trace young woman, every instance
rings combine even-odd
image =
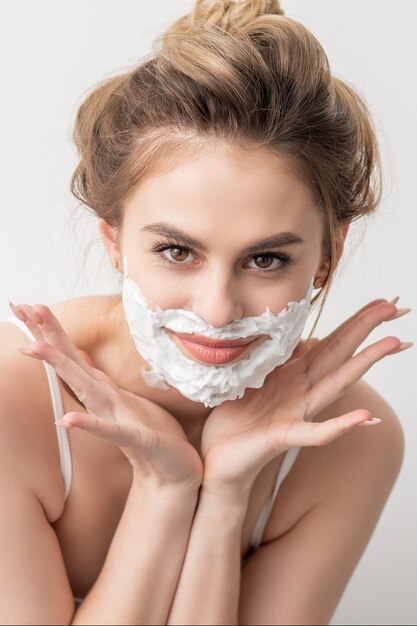
[[[156,54],[131,72],[105,81],[92,91],[78,111],[74,136],[81,157],[70,187],[75,196],[95,212],[105,249],[124,282],[121,293],[32,306],[10,304],[14,314],[0,325],[1,520],[0,623],[115,624],[327,624],[371,536],[401,467],[404,436],[399,420],[384,398],[360,378],[378,361],[412,346],[391,335],[360,349],[374,328],[411,310],[397,307],[398,298],[370,301],[327,337],[300,340],[306,317],[316,302],[324,303],[351,222],[374,211],[380,200],[378,147],[367,107],[354,89],[332,75],[323,49],[307,28],[285,16],[276,0],[196,2],[192,12],[177,21],[161,39]]]

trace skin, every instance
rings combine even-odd
[[[190,310],[213,326],[220,327],[242,316],[256,316],[262,314],[267,306],[275,313],[279,313],[291,300],[299,301],[304,297],[311,276],[324,279],[328,271],[329,262],[322,249],[323,221],[310,189],[293,174],[282,159],[274,155],[217,149],[206,153],[169,171],[142,181],[125,205],[122,228],[118,232],[100,218],[99,228],[107,254],[119,262],[119,271],[123,273],[123,256],[127,254],[130,276],[140,287],[151,306],[158,303],[161,308],[182,308]],[[159,404],[175,416],[191,441],[198,448],[202,430],[211,409],[185,398],[175,389],[160,391],[149,388],[137,374],[145,362],[133,346],[120,297],[116,302],[109,321],[109,330],[114,336],[115,361],[123,365],[115,374],[115,380],[119,386],[146,397]],[[166,259],[181,262],[181,267],[170,265],[150,250],[153,244],[168,237],[141,230],[147,225],[156,222],[168,222],[205,244],[207,252],[196,251],[188,252],[172,248],[161,253]],[[238,253],[242,248],[269,235],[287,231],[294,232],[304,239],[304,244],[291,244],[270,250],[294,256],[292,264],[287,266],[272,258],[251,259]],[[338,255],[342,254],[344,240],[349,229],[345,226],[340,232]],[[171,333],[180,350],[189,357],[181,343]],[[267,274],[268,267],[278,269]],[[266,338],[260,337],[254,345]]]
[[[205,623],[236,623],[239,594],[238,557],[242,527],[247,544],[253,521],[245,525],[247,513],[260,506],[249,499],[260,488],[263,502],[273,482],[251,490],[260,471],[290,447],[325,446],[371,418],[374,411],[356,406],[351,395],[346,405],[334,402],[380,359],[408,347],[395,337],[386,337],[352,356],[374,328],[407,312],[382,299],[370,302],[323,340],[299,345],[289,362],[271,372],[261,390],[249,390],[240,401],[226,402],[212,410],[182,397],[174,388],[167,392],[147,387],[137,374],[144,362],[133,345],[119,296],[114,296],[96,320],[99,350],[77,349],[47,306],[23,307],[29,318],[28,325],[38,341],[33,342],[34,353],[22,352],[49,362],[84,404],[88,412],[66,414],[66,422],[119,446],[135,470],[131,490],[142,504],[144,476],[160,477],[165,488],[176,470],[175,480],[193,499],[200,482],[202,487],[184,564],[180,551],[172,561],[172,580],[163,586],[164,599],[158,598],[156,623],[193,623],[204,613]],[[324,279],[329,265],[322,249],[322,219],[308,188],[292,174],[278,158],[259,153],[211,153],[141,182],[126,204],[121,232],[116,232],[101,220],[99,226],[108,255],[121,261],[125,254],[129,260],[129,275],[137,282],[148,300],[165,308],[188,308],[216,327],[242,316],[260,315],[267,306],[277,314],[289,301],[303,298],[311,275]],[[125,573],[126,554],[136,544],[138,515],[132,498],[132,528],[122,530],[108,575],[111,585],[101,579],[94,585],[95,595],[84,607],[81,620],[96,619],[98,612],[112,610],[107,591],[120,581],[115,566],[120,565],[127,584],[116,591],[127,618],[152,623],[139,613],[146,605],[136,591],[137,572]],[[148,249],[158,237],[141,229],[155,220],[170,222],[206,244],[207,252],[191,253],[190,267],[172,270]],[[293,265],[266,276],[237,251],[255,240],[283,231],[296,232],[305,243],[279,249],[294,256]],[[246,602],[239,623],[245,623],[251,612],[259,617],[267,605],[257,606],[258,592],[243,594]],[[161,621],[160,612],[170,605],[179,567],[183,567],[168,621]],[[216,548],[220,556],[201,569],[202,549],[209,554]],[[322,615],[333,605],[338,592],[331,592],[320,604]],[[252,561],[260,568],[255,580],[268,569],[261,559],[265,551]],[[347,228],[339,232],[338,259],[342,252]],[[309,494],[302,492],[302,476],[298,493],[300,501],[309,501]],[[158,489],[159,485],[152,481],[148,496]],[[350,563],[340,565],[348,577]],[[250,570],[241,583],[249,585]],[[317,533],[312,527],[311,535],[316,541]],[[96,319],[89,309],[87,319]],[[230,529],[220,537],[220,528]],[[135,607],[126,601],[135,597]],[[281,608],[270,605],[274,614]],[[384,486],[392,479],[380,479]],[[147,548],[156,537],[147,539]],[[331,519],[323,510],[323,520]],[[311,423],[317,413],[320,420]],[[308,589],[311,580],[301,586]],[[315,495],[319,502],[324,494]]]
[[[107,254],[122,267],[122,259],[127,255],[130,276],[140,287],[151,306],[190,309],[212,326],[220,327],[243,316],[259,316],[268,306],[276,315],[292,301],[304,298],[311,276],[325,280],[330,262],[323,249],[323,220],[310,190],[278,155],[217,148],[146,179],[133,192],[125,205],[121,230],[112,229],[104,220],[99,220],[99,228]],[[340,436],[348,425],[341,422],[314,436],[306,423],[363,375],[372,364],[387,354],[405,348],[397,337],[388,337],[367,350],[362,361],[346,363],[375,325],[400,315],[394,304],[386,303],[360,324],[368,308],[385,301],[374,301],[356,315],[359,319],[345,335],[346,344],[335,355],[325,356],[327,349],[338,337],[344,326],[299,358],[311,345],[300,342],[290,361],[271,372],[260,390],[247,389],[243,398],[211,409],[184,397],[173,387],[167,391],[149,387],[138,374],[146,362],[136,350],[125,318],[121,296],[117,295],[106,312],[101,330],[110,339],[105,354],[92,362],[64,337],[60,349],[85,370],[81,378],[72,364],[49,361],[93,415],[104,417],[117,403],[122,406],[111,416],[114,422],[121,413],[141,431],[142,425],[134,416],[144,413],[144,402],[150,399],[149,439],[161,419],[167,422],[168,441],[174,432],[193,446],[193,454],[180,454],[189,461],[178,474],[178,482],[188,486],[187,471],[194,486],[203,478],[212,490],[222,489],[224,484],[249,492],[258,473],[267,463],[290,447],[308,445]],[[155,221],[169,224],[200,242],[200,250],[185,250],[178,236],[173,243],[148,228]],[[249,256],[239,251],[273,234],[285,232],[296,235],[301,241],[272,248],[261,247]],[[116,400],[99,395],[91,404],[85,393],[79,394],[80,387],[88,386],[91,375],[105,384],[107,394],[117,392]],[[143,456],[139,442],[136,452],[124,451],[139,476]],[[115,434],[102,419],[95,435],[105,438]],[[337,262],[341,256],[347,231],[345,226],[338,234]],[[364,411],[349,422],[349,428],[371,416]],[[162,242],[168,249],[157,253],[151,247]],[[274,256],[274,252],[289,255],[290,263]],[[238,460],[235,468],[231,468],[230,459],[235,455]],[[181,343],[171,334],[181,351],[188,355]],[[82,426],[87,429],[86,415],[81,413]],[[341,366],[338,381],[331,373]],[[38,329],[34,333],[37,338],[46,339]],[[169,477],[177,463],[173,456]],[[196,450],[205,467],[195,457]],[[59,327],[58,320],[48,322]],[[241,464],[246,455],[250,462]],[[266,339],[262,336],[251,345]],[[238,442],[243,448],[238,455]]]

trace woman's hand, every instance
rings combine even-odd
[[[201,485],[203,474],[203,464],[197,451],[188,441],[183,429],[175,418],[157,404],[118,387],[108,375],[93,366],[91,359],[76,347],[66,334],[56,318],[47,306],[40,304],[33,307],[26,305],[15,306],[11,304],[12,312],[24,322],[35,337],[35,341],[29,345],[33,352],[19,351],[47,362],[67,384],[85,408],[86,412],[70,412],[65,415],[60,426],[80,428],[119,447],[132,465],[135,478],[142,483],[148,481],[159,486],[192,491]]]
[[[299,344],[289,361],[272,371],[266,378],[262,387],[258,389],[247,389],[243,397],[234,401],[226,401],[212,410],[204,426],[201,447],[204,466],[203,488],[213,491],[221,491],[230,487],[236,490],[249,489],[261,469],[271,460],[291,447],[325,445],[373,417],[368,410],[362,408],[322,422],[312,422],[313,417],[342,395],[378,361],[389,354],[393,354],[410,347],[410,343],[403,343],[396,337],[386,337],[368,346],[356,355],[351,356],[375,327],[385,321],[396,319],[410,310],[406,309],[398,310],[394,303],[380,299],[371,302],[347,320],[328,336],[321,340],[315,339]]]

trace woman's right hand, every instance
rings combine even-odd
[[[46,305],[38,304],[33,307],[22,304],[18,306],[10,304],[13,312],[29,329],[36,339],[28,347],[34,352],[19,351],[47,362],[67,384],[85,407],[87,412],[70,412],[64,415],[61,426],[80,428],[119,447],[132,465],[135,479],[141,482],[182,491],[198,491],[203,479],[203,464],[197,451],[189,442],[181,426],[173,416],[154,402],[118,387],[108,375],[93,366],[67,335],[57,319]]]

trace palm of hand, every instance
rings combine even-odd
[[[395,337],[386,337],[367,347],[352,358],[356,349],[377,325],[407,313],[410,309],[397,310],[394,304],[381,299],[369,303],[328,336],[311,347],[311,342],[302,346],[287,363],[269,374],[260,389],[248,389],[241,400],[223,403],[211,412],[203,430],[201,446],[204,463],[204,483],[222,487],[227,483],[239,484],[246,476],[252,479],[267,462],[291,446],[325,445],[370,417],[369,411],[362,409],[319,423],[309,423],[318,411],[339,397],[377,361],[385,356],[411,347]],[[148,461],[148,467],[166,482],[172,483],[174,479],[181,485],[200,484],[203,467],[200,457],[173,416],[156,404],[120,388],[103,372],[93,367],[67,336],[50,310],[44,305],[33,307],[22,305],[29,318],[27,325],[35,337],[34,347],[38,350],[31,355],[49,362],[87,408],[88,414],[80,413],[71,415],[71,421],[95,435],[118,445],[128,457],[134,467]],[[31,317],[30,311],[37,313],[44,319],[40,323]]]
[[[152,450],[166,451],[160,456],[165,471],[174,477],[175,473],[172,464],[176,465],[175,472],[182,465],[182,479],[186,485],[190,479],[190,483],[200,484],[203,474],[203,465],[199,454],[189,442],[184,430],[176,419],[167,411],[160,406],[147,399],[117,387],[117,392],[123,400],[127,410],[125,414],[119,415],[122,422],[131,424],[133,428],[143,434],[145,426],[146,432],[147,447]],[[173,451],[172,459],[168,451]],[[109,379],[110,384],[114,385],[113,381]],[[181,464],[175,461],[181,459]]]
[[[262,458],[266,462],[278,455],[280,449],[285,450],[290,447],[292,438],[289,434],[296,428],[302,428],[307,414],[307,394],[310,384],[300,354],[316,343],[315,339],[300,346],[287,363],[273,370],[265,379],[263,386],[258,389],[248,388],[240,399],[223,403],[212,410],[204,426],[202,437],[202,455],[207,473],[218,462],[222,463],[222,459],[228,459],[227,465],[230,474],[229,479],[233,480],[233,461],[238,449],[241,456],[245,448],[253,453],[255,441],[261,439]],[[266,449],[270,449],[270,458],[264,454]],[[241,461],[236,457],[236,465],[241,467]]]
[[[177,420],[166,410],[152,401],[121,388],[103,371],[95,367],[87,353],[78,349],[65,332],[59,322],[48,307],[44,305],[37,305],[35,309],[26,305],[21,305],[11,310],[28,326],[36,341],[30,346],[36,350],[30,355],[43,360],[51,365],[75,396],[84,406],[86,412],[72,412],[64,416],[63,423],[82,428],[94,435],[120,447],[138,473],[153,471],[167,482],[176,482],[181,485],[200,484],[203,472],[202,462],[196,450],[188,441],[186,434]],[[22,318],[22,308],[27,319]],[[41,315],[42,323],[36,317]]]
[[[205,424],[202,436],[202,457],[204,461],[204,481],[218,488],[228,483],[241,484],[252,479],[267,462],[291,447],[325,445],[372,417],[367,409],[359,409],[322,422],[311,422],[315,415],[338,398],[373,365],[384,357],[410,347],[395,337],[386,337],[368,346],[353,356],[358,347],[375,327],[383,322],[395,319],[409,310],[397,310],[393,303],[379,299],[369,303],[322,340],[311,340],[299,346],[289,361],[271,372],[266,378],[262,387],[258,389],[247,389],[243,397],[238,400],[225,402],[212,410]]]

